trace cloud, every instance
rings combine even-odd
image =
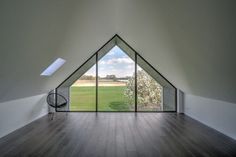
[[[126,69],[133,70],[131,69],[135,69],[134,64],[132,64],[127,66],[126,65]]]
[[[124,65],[120,66],[121,65],[116,66],[110,65],[103,65],[99,66],[98,72],[100,77],[105,77],[107,75],[113,75],[111,74],[118,76],[116,77],[121,77],[132,76],[134,72],[134,64],[128,64]],[[86,72],[85,75],[91,75],[96,76],[96,69],[94,68],[92,68]]]
[[[132,64],[135,62],[133,60],[127,57],[123,57],[119,58],[114,58],[106,60],[103,60],[98,63],[100,64],[105,65],[108,64],[106,65],[117,64]]]
[[[109,56],[115,55],[115,51],[110,51],[110,52],[106,54]]]
[[[122,51],[119,47],[116,46],[108,52],[99,62],[98,69],[98,73],[100,77],[106,77],[104,76],[113,74],[117,76],[117,77],[121,77],[132,76],[134,72],[135,67],[134,66],[134,61]],[[95,68],[90,70],[86,73],[89,74],[96,75],[96,70]]]
[[[104,65],[106,64],[106,61],[102,60],[103,61],[99,61],[99,64]]]

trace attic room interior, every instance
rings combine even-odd
[[[134,157],[138,156],[145,157],[202,157],[231,157],[236,156],[236,69],[235,57],[236,41],[236,2],[232,0],[182,0],[178,1],[154,0],[44,0],[37,1],[26,0],[19,1],[0,0],[0,60],[0,155],[6,157],[52,156],[59,157],[114,157]]]

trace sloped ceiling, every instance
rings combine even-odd
[[[83,0],[43,0],[39,1],[25,0],[20,1],[16,0],[2,0],[0,3],[0,54],[0,102],[34,95],[47,92],[59,85],[62,81],[114,35],[118,34],[167,78],[171,82],[186,93],[232,102],[236,103],[236,78],[235,61],[236,55],[235,51],[236,47],[236,23],[235,19],[236,15],[235,4],[234,0],[211,0],[207,1],[203,0],[194,1],[188,0],[173,1],[159,0]],[[68,62],[51,77],[43,77],[39,75],[46,67],[58,57],[63,58]]]

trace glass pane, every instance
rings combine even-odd
[[[137,107],[138,111],[174,111],[176,110],[175,103],[175,91],[176,89],[167,81],[151,66],[142,58],[138,55],[137,58]]]
[[[96,102],[95,104],[96,98],[96,90],[96,57],[95,55],[85,62],[81,68],[80,68],[61,85],[60,86],[57,90],[58,94],[60,94],[64,96],[68,102],[66,106],[58,108],[57,107],[57,111],[96,111]]]
[[[134,95],[129,95],[130,93],[126,92],[131,88],[135,89],[134,88],[134,84],[130,84],[130,80],[134,74],[135,63],[134,62],[128,55],[117,46],[115,46],[104,56],[99,60],[98,65],[98,111],[134,111]]]
[[[90,69],[77,80],[70,88],[70,111],[95,111],[96,109],[96,86],[96,65],[95,65]]]
[[[154,79],[144,70],[139,66],[137,66],[137,110],[140,111],[162,111],[163,109],[163,87]]]

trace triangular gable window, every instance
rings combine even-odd
[[[93,55],[73,73],[63,82],[57,87],[56,92],[66,97],[69,103],[64,108],[56,108],[57,111],[176,111],[176,88],[156,70],[142,57],[123,40],[117,35],[116,35]]]

